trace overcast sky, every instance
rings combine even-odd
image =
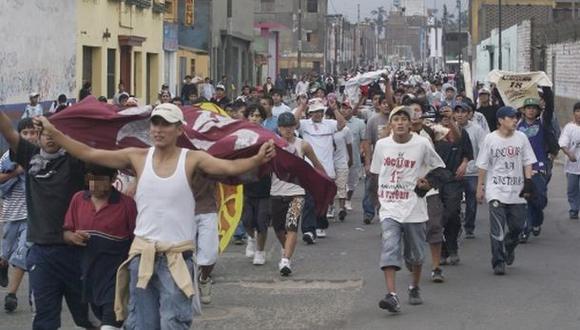
[[[351,22],[355,22],[357,18],[357,4],[360,4],[360,12],[361,20],[367,17],[371,17],[370,12],[380,6],[384,6],[387,11],[391,10],[392,0],[328,0],[329,14],[334,14],[338,13],[347,16]],[[425,0],[427,8],[433,8],[437,6],[441,14],[443,4],[446,3],[451,14],[452,13],[456,13],[456,0]],[[462,8],[467,9],[467,0],[462,0]]]

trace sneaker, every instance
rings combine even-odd
[[[290,261],[288,258],[281,258],[281,260],[279,263],[279,269],[281,276],[288,276],[292,273]]]
[[[446,280],[445,279],[443,275],[443,272],[441,268],[437,267],[438,268],[433,269],[431,275],[432,281],[435,283],[442,283]]]
[[[233,242],[234,245],[243,245],[245,243],[243,237],[234,237]]]
[[[7,287],[9,282],[8,275],[8,263],[3,261],[0,261],[0,286],[3,287]]]
[[[248,237],[245,254],[247,258],[253,258],[255,254],[256,244],[256,242],[254,238]]]
[[[579,218],[579,212],[577,211],[570,211],[569,214],[570,219],[573,220],[578,220]]]
[[[501,262],[494,266],[493,271],[495,275],[505,275],[505,264],[502,262]]]
[[[329,206],[329,207],[327,211],[327,218],[334,218],[335,214],[334,205],[333,205]]]
[[[200,297],[201,303],[206,304],[210,304],[211,302],[212,281],[210,277],[204,281],[200,279],[199,281]]]
[[[454,254],[450,254],[449,260],[449,264],[452,265],[458,265],[460,263],[460,259],[457,253],[452,253]]]
[[[515,246],[511,247],[507,247],[506,245],[506,252],[505,263],[508,265],[512,265],[515,259]]]
[[[316,229],[316,236],[319,238],[326,238],[326,231],[323,229]]]
[[[5,299],[5,303],[4,307],[6,312],[11,312],[15,311],[18,305],[18,300],[15,294],[14,293],[10,293],[6,295]]]
[[[364,224],[368,225],[372,223],[373,217],[374,216],[366,215],[365,215],[363,220]]]
[[[466,229],[465,234],[465,239],[474,239],[475,237],[474,233],[472,232],[474,231],[467,231]]]
[[[390,293],[389,293],[379,302],[379,306],[381,309],[385,309],[392,313],[396,313],[400,312],[400,303],[398,295]]]
[[[536,226],[532,227],[532,234],[537,237],[538,236],[540,235],[541,231],[541,226]]]
[[[345,220],[347,213],[346,208],[341,208],[338,214],[338,217],[341,222]]]
[[[412,287],[414,288],[409,288],[408,292],[409,294],[409,304],[412,305],[419,305],[423,303],[423,301],[420,294],[420,290],[419,287]]]
[[[264,265],[266,261],[266,256],[265,251],[255,251],[253,262],[254,265]]]
[[[346,210],[351,211],[353,210],[352,206],[352,202],[350,200],[346,200],[348,201],[345,201],[345,206]]]
[[[303,238],[302,238],[304,242],[305,242],[309,245],[315,244],[315,240],[316,241],[313,233],[311,232],[307,232],[303,234]]]
[[[441,257],[440,261],[440,265],[448,265],[449,263],[448,258],[444,257]]]
[[[528,242],[529,234],[524,232],[522,232],[519,237],[519,243],[522,244],[526,244]]]

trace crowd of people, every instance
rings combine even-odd
[[[378,306],[396,314],[401,306],[395,283],[396,272],[405,268],[413,275],[407,293],[411,306],[423,303],[420,282],[427,246],[431,256],[431,281],[441,283],[446,281],[442,266],[461,264],[460,238],[475,239],[478,203],[489,203],[491,265],[494,275],[505,275],[507,266],[514,264],[516,246],[541,233],[553,163],[560,149],[565,154],[570,219],[578,219],[580,204],[580,103],[574,105],[572,121],[560,132],[554,113],[554,95],[549,87],[538,88],[540,99],[528,98],[519,110],[505,105],[496,86],[477,84],[474,95],[466,95],[461,83],[444,73],[426,74],[408,68],[396,68],[360,88],[356,100],[346,94],[345,87],[357,75],[342,74],[337,77],[312,75],[287,80],[283,86],[268,79],[262,87],[243,86],[238,96],[231,96],[234,89],[225,76],[215,87],[208,78],[186,76],[180,96],[174,96],[164,84],[151,113],[149,134],[153,145],[150,149],[131,148],[111,151],[92,148],[61,133],[45,115],[65,110],[70,105],[63,94],[46,113],[38,103],[38,93],[33,93],[15,130],[6,113],[0,113],[0,132],[11,147],[0,159],[3,235],[0,263],[0,286],[8,286],[4,308],[11,313],[18,305],[16,294],[23,277],[28,271],[34,315],[33,329],[55,329],[60,326],[61,302],[64,296],[76,325],[90,329],[99,326],[88,317],[89,307],[100,322],[101,329],[141,329],[152,328],[188,329],[202,305],[212,303],[212,270],[218,260],[218,212],[215,194],[217,177],[241,175],[271,160],[276,154],[273,142],[265,143],[254,157],[224,161],[201,151],[181,149],[176,144],[186,125],[180,106],[210,101],[223,108],[234,120],[246,120],[274,132],[287,142],[285,150],[309,162],[313,168],[334,180],[337,190],[335,201],[325,206],[326,212],[317,213],[313,196],[300,185],[282,180],[274,174],[263,175],[257,182],[244,183],[243,215],[233,239],[234,244],[245,245],[245,255],[256,266],[264,265],[268,258],[265,250],[270,226],[280,244],[279,276],[290,276],[300,228],[303,243],[314,246],[319,239],[332,238],[332,221],[359,221],[367,225],[379,222],[382,234],[379,267],[384,274],[386,291]],[[121,85],[112,102],[123,108],[139,104]],[[364,191],[360,214],[355,214],[351,200],[360,182]],[[113,183],[128,170],[135,179],[120,192]],[[92,93],[88,84],[81,91],[80,100]]]

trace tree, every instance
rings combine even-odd
[[[387,12],[384,7],[385,6],[380,6],[376,9],[371,11],[371,16],[373,16],[373,20],[377,28],[378,35],[382,35],[384,29],[384,25],[386,14],[387,16]]]

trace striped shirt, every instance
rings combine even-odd
[[[26,219],[28,215],[25,191],[25,179],[22,175],[17,183],[16,182],[10,192],[5,195],[2,204],[2,209],[0,212],[0,219],[3,221],[8,222]],[[4,172],[7,170],[3,168],[3,164],[9,163],[9,151],[6,151],[0,159],[0,172]]]

